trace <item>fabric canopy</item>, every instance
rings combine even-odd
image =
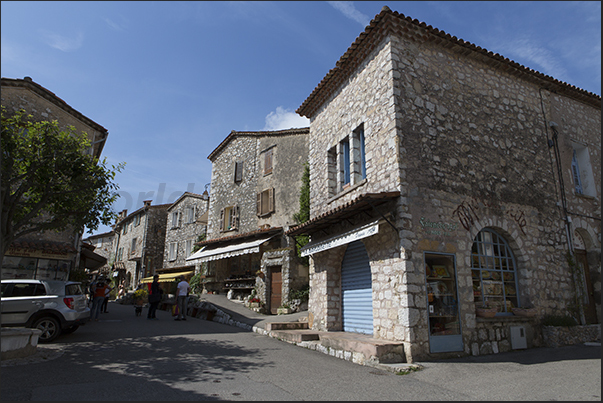
[[[301,249],[301,256],[304,257],[346,244],[377,234],[379,231],[379,220],[373,222],[356,229],[349,231],[345,233],[328,238],[328,239],[315,242],[310,242]]]
[[[207,246],[196,252],[185,260],[187,261],[191,261],[195,260],[201,262],[216,260],[227,258],[250,253],[260,253],[260,245],[272,238],[275,235],[263,238],[231,245],[209,249]]]
[[[184,272],[170,273],[158,274],[159,277],[158,282],[171,282],[173,281],[180,276],[185,276],[190,275],[194,273],[194,271],[188,271]],[[142,279],[140,282],[143,283],[152,283],[153,281],[153,276],[149,277],[147,277]]]

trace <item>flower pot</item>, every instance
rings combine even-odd
[[[498,312],[498,308],[476,308],[476,313],[478,317],[487,318],[491,318],[495,317],[496,313]]]
[[[277,308],[277,314],[279,315],[286,314],[290,314],[292,312],[291,308]]]

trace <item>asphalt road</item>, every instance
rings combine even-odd
[[[235,327],[193,318],[176,323],[166,311],[158,311],[158,321],[146,320],[146,308],[140,318],[135,316],[133,307],[110,303],[108,314],[103,314],[100,321],[87,324],[72,334],[61,336],[54,344],[40,346],[38,354],[30,359],[2,362],[1,373],[0,400],[120,401],[139,400],[145,401],[226,400],[241,401],[264,400],[346,400],[572,400],[601,400],[601,346],[571,346],[555,349],[541,348],[495,355],[422,363],[424,369],[403,376],[352,363]]]

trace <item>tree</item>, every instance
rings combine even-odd
[[[118,185],[113,182],[115,175],[123,169],[124,163],[108,168],[105,159],[101,161],[87,153],[91,145],[86,133],[77,133],[73,126],[61,131],[57,121],[32,122],[32,117],[22,110],[9,117],[3,105],[1,115],[0,193],[1,213],[1,261],[8,248],[13,241],[28,234],[51,230],[62,231],[69,229],[80,231],[86,226],[92,233],[100,224],[110,225],[117,215],[110,206],[117,198]]]

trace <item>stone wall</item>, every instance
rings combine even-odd
[[[495,69],[477,60],[431,43],[420,43],[389,35],[312,118],[310,142],[311,217],[316,217],[348,202],[363,193],[398,190],[402,193],[395,214],[396,234],[386,240],[367,238],[364,242],[370,257],[373,276],[373,309],[375,337],[407,342],[408,359],[429,355],[428,320],[423,252],[449,253],[455,256],[464,347],[468,354],[489,350],[481,344],[491,343],[492,351],[504,349],[505,325],[490,326],[496,337],[480,340],[485,323],[476,321],[471,278],[471,247],[476,236],[483,228],[491,228],[506,239],[515,255],[522,304],[533,303],[542,315],[568,311],[575,300],[576,288],[565,255],[568,249],[565,225],[558,206],[559,186],[553,151],[549,148],[550,129],[546,123],[553,118],[564,124],[565,131],[560,137],[562,157],[572,153],[567,140],[588,144],[596,182],[600,184],[600,109],[539,88],[534,83]],[[323,330],[339,330],[339,276],[344,247],[313,255],[310,308],[313,328]],[[328,194],[328,151],[361,124],[365,126],[366,182],[334,197]],[[571,210],[582,215],[578,224],[589,237],[591,248],[600,252],[600,219],[600,197],[575,196],[571,191],[567,194]],[[566,189],[571,180],[568,162],[565,157],[563,172]],[[586,123],[581,127],[572,114],[577,114]],[[538,343],[535,332],[531,343]],[[594,271],[600,273],[600,262]]]

